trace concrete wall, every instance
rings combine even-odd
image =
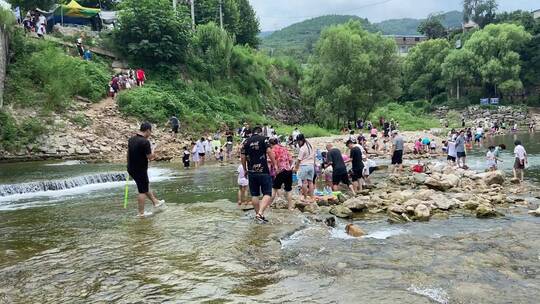
[[[0,27],[0,109],[3,105],[3,99],[5,82],[7,65],[8,64],[9,48],[9,43],[8,34],[6,30],[5,25]]]

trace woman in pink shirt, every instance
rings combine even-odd
[[[298,172],[298,178],[302,183],[302,192],[304,201],[310,201],[313,196],[314,190],[314,184],[313,184],[315,172],[314,163],[315,165],[315,151],[309,142],[307,142],[303,134],[297,135],[297,142],[300,148],[297,161],[296,168]]]
[[[277,166],[275,169],[275,176],[273,180],[273,184],[272,201],[277,195],[279,190],[283,187],[285,192],[285,196],[288,202],[288,207],[290,211],[294,210],[294,206],[291,195],[293,181],[292,174],[293,158],[289,151],[284,147],[278,143],[277,139],[273,138],[268,141],[274,153]]]

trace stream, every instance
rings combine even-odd
[[[125,179],[123,164],[88,164],[76,161],[0,164],[0,303],[339,303],[538,303],[540,296],[540,218],[530,216],[522,207],[511,208],[503,218],[482,220],[466,215],[451,215],[449,219],[433,219],[429,222],[391,225],[382,214],[353,220],[369,234],[361,239],[353,239],[343,232],[348,221],[338,220],[336,229],[329,229],[297,211],[273,210],[269,213],[270,224],[260,225],[253,220],[253,214],[236,208],[236,165],[212,165],[185,171],[180,164],[153,164],[150,170],[151,184],[159,198],[168,201],[165,211],[143,220],[136,219],[136,186],[130,182],[128,210],[123,208]],[[519,134],[529,153],[531,166],[526,173],[527,180],[536,185],[540,180],[540,134]],[[503,154],[502,170],[511,172],[514,134],[490,140],[495,144],[504,142],[509,148]],[[482,147],[470,153],[469,164],[475,169],[483,169],[485,151]]]

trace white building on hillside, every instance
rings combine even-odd
[[[532,12],[535,19],[536,19],[540,18],[540,9],[538,9]]]

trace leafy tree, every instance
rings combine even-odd
[[[173,64],[183,62],[188,48],[190,33],[189,19],[186,15],[178,14],[173,11],[169,0],[124,0],[121,4],[121,9],[118,22],[113,34],[114,39],[121,52],[135,61],[149,65],[154,64]]]
[[[468,22],[472,20],[478,24],[482,28],[494,21],[498,5],[496,0],[463,0],[463,9],[464,21]]]
[[[447,34],[447,30],[442,23],[442,15],[430,15],[426,20],[422,21],[418,27],[418,32],[426,36],[430,39],[444,38]]]
[[[256,48],[259,46],[260,42],[258,35],[260,32],[260,25],[255,12],[248,0],[236,0],[238,6],[239,12],[239,16],[240,24],[239,22],[238,32],[236,32],[236,40],[238,44],[243,45],[248,45],[251,47]]]
[[[460,99],[463,88],[472,84],[474,80],[477,76],[476,72],[477,70],[476,66],[478,61],[474,53],[467,49],[460,50],[456,49],[451,51],[446,57],[442,66],[442,77],[445,82],[450,88],[450,93],[452,96],[453,89],[455,84],[455,88],[456,99]]]
[[[14,7],[19,6],[23,10],[27,11],[32,9],[39,8],[45,10],[47,10],[51,8],[56,2],[55,0],[9,0],[8,2]]]
[[[400,93],[399,82],[399,67],[395,41],[377,34],[372,34],[362,29],[360,22],[352,21],[343,25],[333,26],[324,30],[317,45],[302,83],[302,89],[307,102],[315,111],[315,119],[322,123],[329,125],[350,119],[355,119],[362,114],[366,116],[374,109],[375,105],[383,101],[397,97]]]
[[[233,40],[225,30],[220,29],[217,25],[212,22],[207,24],[198,26],[192,42],[194,56],[190,63],[197,71],[204,75],[204,78],[211,81],[221,76],[229,77],[230,71],[231,59],[233,44]]]
[[[490,94],[499,95],[498,88],[502,89],[502,92],[507,94],[522,88],[522,84],[520,78],[521,65],[519,52],[531,39],[531,35],[525,31],[523,27],[512,24],[490,24],[480,31],[475,32],[470,39],[466,41],[464,48],[471,51],[475,56],[477,60],[478,72],[481,77],[481,82]]]
[[[411,98],[416,99],[424,98],[430,99],[446,89],[441,76],[442,70],[441,66],[450,50],[450,45],[448,41],[444,39],[433,39],[421,43],[414,47],[405,59],[403,66],[403,79],[407,92]]]

